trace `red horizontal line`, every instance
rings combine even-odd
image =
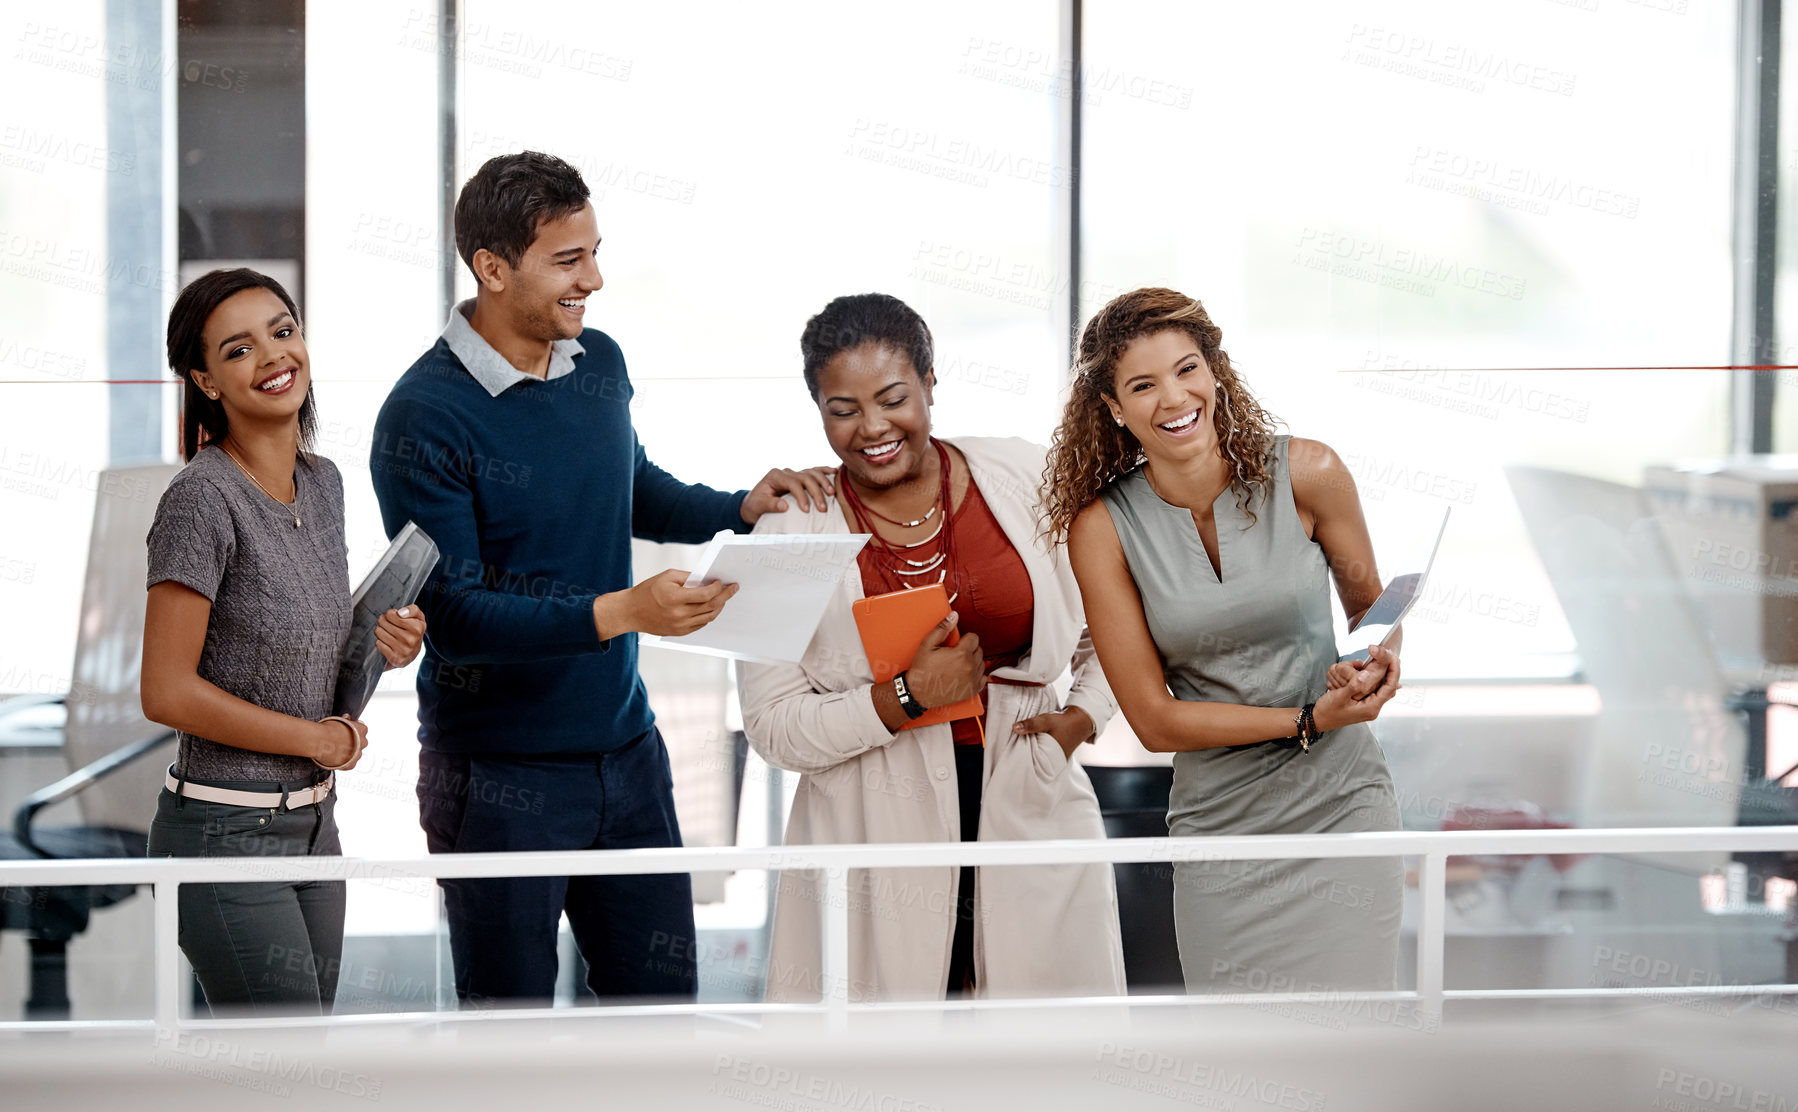
[[[1798,370],[1798,365],[1695,365],[1649,366],[1622,365],[1618,366],[1582,366],[1574,367],[1552,366],[1517,367],[1445,367],[1423,366],[1400,368],[1347,368],[1337,373],[1413,373],[1425,371],[1488,373],[1543,371],[1757,371]]]

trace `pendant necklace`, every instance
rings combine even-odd
[[[294,526],[298,530],[301,526],[301,519],[297,511],[297,480],[295,484],[294,504],[290,505],[276,498],[236,456],[221,441],[218,446],[248,479],[272,501],[283,507],[284,512],[291,513]]]

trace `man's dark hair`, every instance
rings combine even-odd
[[[803,360],[803,377],[809,393],[816,399],[818,392],[818,374],[834,355],[874,342],[907,356],[921,381],[934,369],[932,334],[921,316],[901,300],[886,294],[868,293],[837,297],[806,323],[800,342]]]
[[[533,150],[491,157],[462,188],[454,211],[454,230],[458,254],[473,272],[475,252],[483,247],[515,267],[519,264],[543,221],[561,219],[578,211],[589,201],[590,191],[576,168],[557,157]]]
[[[206,444],[222,442],[229,433],[229,419],[222,402],[208,397],[193,377],[193,372],[206,369],[203,330],[211,314],[228,298],[250,289],[265,289],[276,295],[293,318],[296,328],[300,327],[300,314],[292,297],[276,279],[245,267],[211,271],[183,287],[172,307],[166,330],[166,350],[170,368],[184,383],[182,415],[182,453],[190,461]],[[313,390],[309,387],[298,414],[300,460],[310,466],[317,421]]]

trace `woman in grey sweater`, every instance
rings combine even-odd
[[[353,768],[367,742],[366,726],[331,714],[338,664],[351,624],[342,484],[334,465],[309,450],[315,419],[307,354],[296,307],[279,282],[248,269],[213,271],[184,288],[170,314],[166,344],[171,368],[184,382],[184,452],[189,462],[164,493],[148,538],[148,594],[140,691],[145,715],[180,732],[178,754],[161,792],[149,839],[149,854],[173,858],[340,854],[333,814],[335,773]],[[212,1007],[271,1012],[330,1012],[340,963],[345,899],[343,882],[247,882],[180,887],[180,942]],[[426,623],[414,606],[383,615],[376,639],[389,667],[406,664],[419,652]]]
[[[1370,540],[1351,475],[1327,445],[1273,433],[1272,423],[1231,365],[1218,329],[1198,301],[1168,289],[1141,289],[1112,300],[1082,330],[1071,394],[1049,456],[1045,496],[1050,534],[1067,538],[1096,650],[1126,719],[1147,748],[1176,754],[1168,826],[1175,836],[1348,832],[1399,829],[1396,800],[1383,754],[1367,725],[1398,690],[1397,654],[1376,647],[1363,665],[1337,663],[1327,584],[1332,578],[1351,624],[1381,593]],[[1380,990],[1394,988],[1402,875],[1398,858],[1175,863],[1175,920],[1186,986],[1192,992]]]

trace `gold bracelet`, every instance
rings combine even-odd
[[[332,715],[320,720],[321,723],[338,722],[346,726],[352,734],[352,750],[351,755],[344,764],[333,766],[325,765],[318,761],[316,757],[312,758],[314,764],[320,768],[332,772],[344,770],[358,759],[365,745],[361,733],[357,730],[354,721],[345,716]]]

